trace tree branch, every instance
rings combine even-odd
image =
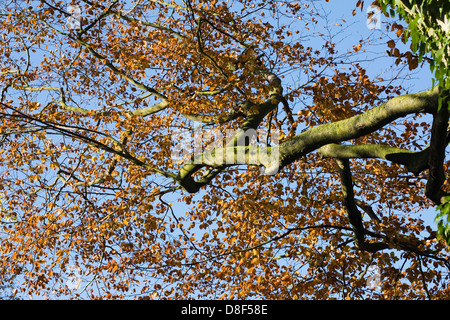
[[[435,113],[438,105],[438,87],[424,92],[396,97],[383,104],[360,115],[336,122],[320,125],[298,135],[279,145],[276,150],[266,147],[255,147],[243,146],[236,148],[236,144],[228,145],[223,149],[219,149],[203,154],[194,155],[191,159],[196,160],[195,164],[191,163],[184,166],[178,176],[178,181],[184,186],[189,188],[190,192],[197,192],[202,185],[195,186],[192,175],[206,165],[216,167],[237,164],[249,164],[264,165],[262,159],[254,156],[264,154],[269,155],[275,151],[279,152],[279,167],[285,166],[311,152],[322,147],[319,152],[325,155],[336,157],[332,152],[342,153],[343,158],[349,158],[356,155],[360,157],[380,157],[405,165],[413,172],[419,173],[425,168],[424,157],[431,152],[427,149],[418,153],[386,146],[369,145],[365,146],[337,146],[332,144],[360,137],[377,130],[396,119],[410,114],[423,112],[430,113]],[[269,100],[263,104],[251,107],[256,112],[250,113],[241,128],[245,131],[251,128],[256,128],[265,116],[278,105],[281,100],[281,86],[278,77],[269,73],[265,78],[271,80],[273,87]],[[229,159],[233,159],[232,163],[227,163],[225,158],[216,154],[232,154]],[[238,152],[246,155],[243,161],[235,162]],[[214,161],[211,160],[214,155]]]
[[[429,176],[425,190],[426,196],[436,204],[438,205],[442,202],[442,198],[448,195],[441,188],[445,180],[445,174],[443,165],[445,158],[445,150],[448,142],[443,138],[447,133],[449,122],[448,100],[446,100],[438,112],[434,115],[430,143],[430,151],[428,157]]]
[[[267,166],[268,162],[271,170],[275,165],[278,170],[278,161],[274,165],[270,156],[275,149],[269,148],[261,149],[261,147],[250,147],[246,144],[245,139],[248,130],[257,128],[264,118],[268,114],[277,107],[282,98],[282,91],[281,80],[274,74],[268,71],[263,73],[263,77],[269,82],[269,96],[268,100],[260,104],[248,104],[245,116],[246,117],[239,130],[233,138],[229,141],[225,147],[216,148],[210,151],[192,156],[190,162],[184,165],[180,170],[177,176],[177,181],[182,185],[185,190],[191,193],[195,193],[202,187],[208,183],[227,166],[235,164],[251,164]],[[194,180],[193,175],[205,166],[210,166],[214,168],[198,180]],[[276,149],[277,154],[279,149]]]
[[[344,159],[357,158],[376,158],[388,160],[395,163],[403,165],[411,172],[417,175],[424,170],[428,168],[428,159],[430,151],[430,148],[428,147],[421,151],[415,152],[405,149],[398,148],[385,145],[368,144],[364,145],[341,145],[332,143],[321,147],[317,150],[323,158],[340,158]]]
[[[341,179],[343,202],[347,215],[350,224],[354,233],[354,240],[357,248],[365,251],[374,252],[388,248],[387,244],[383,242],[371,243],[365,241],[365,237],[366,231],[363,225],[361,212],[358,210],[354,195],[351,171],[350,170],[349,159],[337,159],[338,168]]]
[[[373,132],[395,120],[406,115],[416,113],[435,113],[438,106],[439,91],[437,87],[430,90],[418,93],[405,95],[393,98],[385,103],[362,114],[336,122],[320,125],[298,135],[280,145],[280,154],[281,166],[287,165],[309,153],[325,145],[357,138]]]

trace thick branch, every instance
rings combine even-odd
[[[448,102],[443,104],[439,111],[434,115],[430,143],[430,150],[428,160],[429,172],[429,176],[425,192],[427,197],[432,200],[435,204],[439,205],[442,201],[442,198],[447,195],[441,188],[445,180],[445,174],[443,164],[445,157],[445,150],[448,142],[442,137],[446,137],[449,121]]]
[[[232,139],[228,142],[226,146],[213,149],[200,154],[194,155],[191,159],[190,163],[186,164],[180,169],[177,180],[188,192],[195,193],[203,186],[207,184],[224,168],[229,165],[238,164],[250,164],[267,166],[266,168],[275,166],[278,170],[278,157],[276,163],[273,163],[271,155],[273,151],[272,148],[266,148],[254,146],[246,146],[245,142],[248,130],[257,128],[260,123],[268,113],[277,107],[277,101],[270,100],[265,103],[252,107],[253,111],[247,117],[241,126],[241,128]],[[206,175],[202,176],[199,180],[195,181],[193,175],[205,166],[213,167],[215,170],[211,171]],[[278,156],[278,148],[276,151]]]
[[[354,234],[354,239],[356,247],[363,250],[374,252],[388,248],[387,244],[382,242],[374,243],[369,243],[365,241],[365,237],[366,231],[363,225],[361,212],[358,210],[354,195],[351,171],[350,170],[349,159],[337,159],[338,168],[341,180],[343,202],[349,222],[352,227]]]
[[[195,193],[203,186],[207,184],[224,168],[229,165],[236,164],[246,164],[250,163],[258,165],[265,165],[267,163],[267,155],[272,152],[269,147],[262,151],[259,147],[248,147],[245,143],[247,131],[251,129],[256,129],[268,113],[277,108],[277,107],[282,98],[282,88],[280,79],[274,73],[266,72],[262,75],[269,83],[269,97],[266,102],[259,104],[249,104],[245,119],[236,135],[229,141],[225,147],[215,149],[201,154],[193,155],[190,162],[186,164],[180,169],[177,180],[187,192]],[[198,180],[194,180],[193,175],[205,166],[209,166],[215,168]],[[271,160],[269,165],[274,166],[278,169],[278,157],[275,166]],[[264,154],[263,159],[257,155]],[[246,155],[242,158],[239,154]],[[257,161],[256,163],[251,161]]]
[[[343,201],[347,214],[348,219],[351,225],[355,235],[355,242],[358,248],[364,241],[364,227],[362,223],[362,217],[361,213],[358,209],[355,201],[353,187],[352,178],[348,159],[337,159],[337,163],[338,165],[341,182]]]
[[[438,88],[423,92],[396,97],[379,106],[364,113],[351,118],[318,126],[296,136],[280,145],[280,154],[281,166],[284,166],[325,145],[357,138],[373,132],[401,117],[411,114],[424,112],[428,113],[432,113],[436,112],[438,104]]]
[[[403,165],[411,172],[417,175],[424,170],[428,168],[428,164],[429,148],[425,148],[423,151],[415,152],[409,150],[383,145],[368,144],[366,145],[348,145],[328,144],[319,148],[318,151],[323,158],[341,158],[345,159],[356,158],[376,158],[388,160],[395,163]]]
[[[258,147],[242,146],[237,148],[235,143],[225,146],[226,150],[222,148],[206,153],[194,155],[195,161],[183,167],[178,176],[178,180],[189,192],[197,192],[202,185],[196,184],[192,177],[194,173],[205,166],[220,167],[236,164],[246,164],[263,165],[272,172],[274,166],[273,161],[265,162],[270,164],[270,169],[263,162],[264,158],[257,155],[273,155],[274,151],[278,152],[277,158],[277,169],[290,163],[319,148],[321,153],[325,154],[335,152],[341,153],[342,158],[348,158],[355,155],[362,157],[380,157],[407,166],[410,171],[419,173],[425,168],[425,158],[430,151],[426,149],[421,152],[412,152],[386,146],[369,145],[365,146],[335,146],[333,143],[354,139],[376,131],[392,121],[409,114],[425,112],[430,113],[435,113],[438,105],[438,88],[423,92],[396,97],[381,105],[362,114],[343,120],[318,126],[300,134],[279,145],[276,150],[269,147]],[[275,89],[271,91],[271,96],[265,103],[251,108],[255,110],[254,114],[249,114],[241,128],[245,130],[256,128],[265,116],[278,105],[281,100],[280,91],[277,91],[280,80],[273,75],[268,75],[267,80],[274,76],[272,83]],[[239,151],[246,156],[242,160],[237,160]],[[219,156],[225,154],[228,158]],[[332,155],[337,158],[337,153]],[[229,163],[227,159],[232,159]]]
[[[383,236],[376,234],[365,229],[363,224],[361,212],[357,209],[358,202],[354,197],[352,176],[348,159],[336,159],[341,180],[343,203],[348,219],[354,233],[354,240],[357,248],[364,251],[375,252],[390,248],[397,248],[417,253],[419,255],[427,255],[429,253],[418,248],[422,245],[421,241],[413,237],[409,237],[402,234],[391,234]],[[368,242],[364,239],[366,235],[382,238],[382,240],[378,242]]]

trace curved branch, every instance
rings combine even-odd
[[[362,114],[336,122],[320,125],[298,135],[280,145],[280,154],[281,166],[287,165],[309,153],[325,145],[357,138],[373,132],[381,128],[395,120],[408,114],[421,113],[435,113],[438,106],[439,91],[437,87],[433,89],[419,93],[405,95],[393,98],[385,103]]]
[[[268,100],[260,104],[247,104],[246,117],[239,130],[233,138],[229,141],[225,147],[212,149],[213,150],[192,156],[191,161],[183,166],[180,170],[177,176],[177,181],[182,185],[185,190],[191,193],[199,192],[200,188],[207,184],[227,166],[237,164],[250,164],[263,165],[271,171],[275,166],[277,170],[279,166],[278,156],[276,157],[277,163],[273,163],[271,155],[274,149],[270,148],[250,147],[246,144],[245,139],[250,129],[256,129],[263,120],[272,110],[276,109],[279,103],[282,99],[282,91],[281,80],[274,74],[267,71],[262,74],[264,78],[269,82],[269,96]],[[209,166],[214,168],[198,180],[194,180],[193,175],[205,166]],[[279,152],[276,147],[277,156]],[[270,164],[270,168],[265,165]]]
[[[187,164],[181,169],[177,181],[190,192],[196,192],[211,180],[204,180],[202,184],[195,184],[192,175],[205,166],[220,167],[237,164],[247,164],[264,165],[263,160],[259,155],[270,155],[277,151],[277,170],[289,164],[311,152],[320,148],[319,152],[326,154],[332,151],[347,153],[347,157],[356,155],[360,157],[373,156],[387,159],[405,165],[413,172],[421,172],[425,166],[423,159],[430,151],[426,149],[418,153],[390,147],[373,145],[363,146],[335,146],[333,143],[354,139],[376,131],[391,122],[406,115],[416,113],[433,113],[437,112],[439,92],[437,88],[422,92],[396,97],[379,106],[359,115],[336,122],[320,125],[298,135],[286,141],[275,148],[242,146],[238,147],[236,143],[229,144],[223,148],[218,148],[208,153],[197,154],[192,157],[193,162]],[[253,128],[257,128],[264,117],[275,108],[282,99],[279,78],[269,73],[265,75],[273,87],[269,100],[262,104],[250,107],[254,112],[250,113],[241,127],[244,131]],[[244,160],[237,159],[239,152],[245,155]],[[270,167],[274,166],[273,161],[270,161]],[[226,159],[232,159],[231,163]],[[270,171],[275,172],[272,167]]]
[[[430,151],[429,147],[428,147],[421,151],[416,152],[405,149],[398,148],[385,145],[368,144],[364,145],[341,145],[332,143],[321,147],[317,150],[323,158],[340,158],[344,159],[357,158],[375,158],[388,160],[395,163],[403,165],[411,172],[417,175],[424,170],[428,168],[428,158]]]
[[[448,101],[445,101],[439,111],[434,115],[430,143],[430,150],[428,160],[429,172],[429,176],[425,190],[426,196],[436,204],[439,205],[447,194],[441,188],[445,180],[445,174],[443,165],[445,158],[445,150],[448,142],[443,138],[447,133],[449,122]]]
[[[354,233],[354,240],[357,248],[365,251],[374,252],[388,248],[387,244],[383,242],[370,243],[365,241],[366,230],[365,229],[362,220],[362,215],[357,206],[354,196],[352,177],[350,169],[349,160],[347,159],[337,159],[339,173],[341,178],[342,193],[343,197],[343,202],[347,215],[350,224]]]

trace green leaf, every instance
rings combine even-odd
[[[437,237],[442,239],[446,241],[447,245],[450,246],[450,196],[446,196],[448,197],[445,197],[443,203],[436,208],[439,212],[436,216],[435,220],[437,224]]]

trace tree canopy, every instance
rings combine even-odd
[[[333,299],[447,299],[450,265],[443,223],[439,234],[423,221],[421,213],[440,206],[445,210],[449,192],[446,147],[448,143],[448,114],[446,89],[446,33],[435,28],[447,15],[446,8],[429,16],[429,1],[422,1],[423,6],[407,6],[418,1],[379,1],[385,13],[391,7],[409,22],[409,27],[393,19],[383,24],[382,34],[353,39],[347,33],[345,18],[331,22],[322,1],[235,0],[103,1],[1,0],[0,111],[0,198],[0,289],[10,288],[14,298],[38,295],[42,297],[172,299],[192,298]],[[420,92],[408,91],[406,78],[428,63],[434,68],[438,86]],[[376,72],[367,70],[371,50],[378,46],[390,65],[378,65]],[[434,30],[440,41],[425,42],[424,30]],[[420,7],[422,19],[411,21],[405,14]],[[399,39],[408,44],[411,38],[411,51],[401,52]],[[353,9],[364,6],[359,0]],[[349,36],[351,44],[344,47]]]

